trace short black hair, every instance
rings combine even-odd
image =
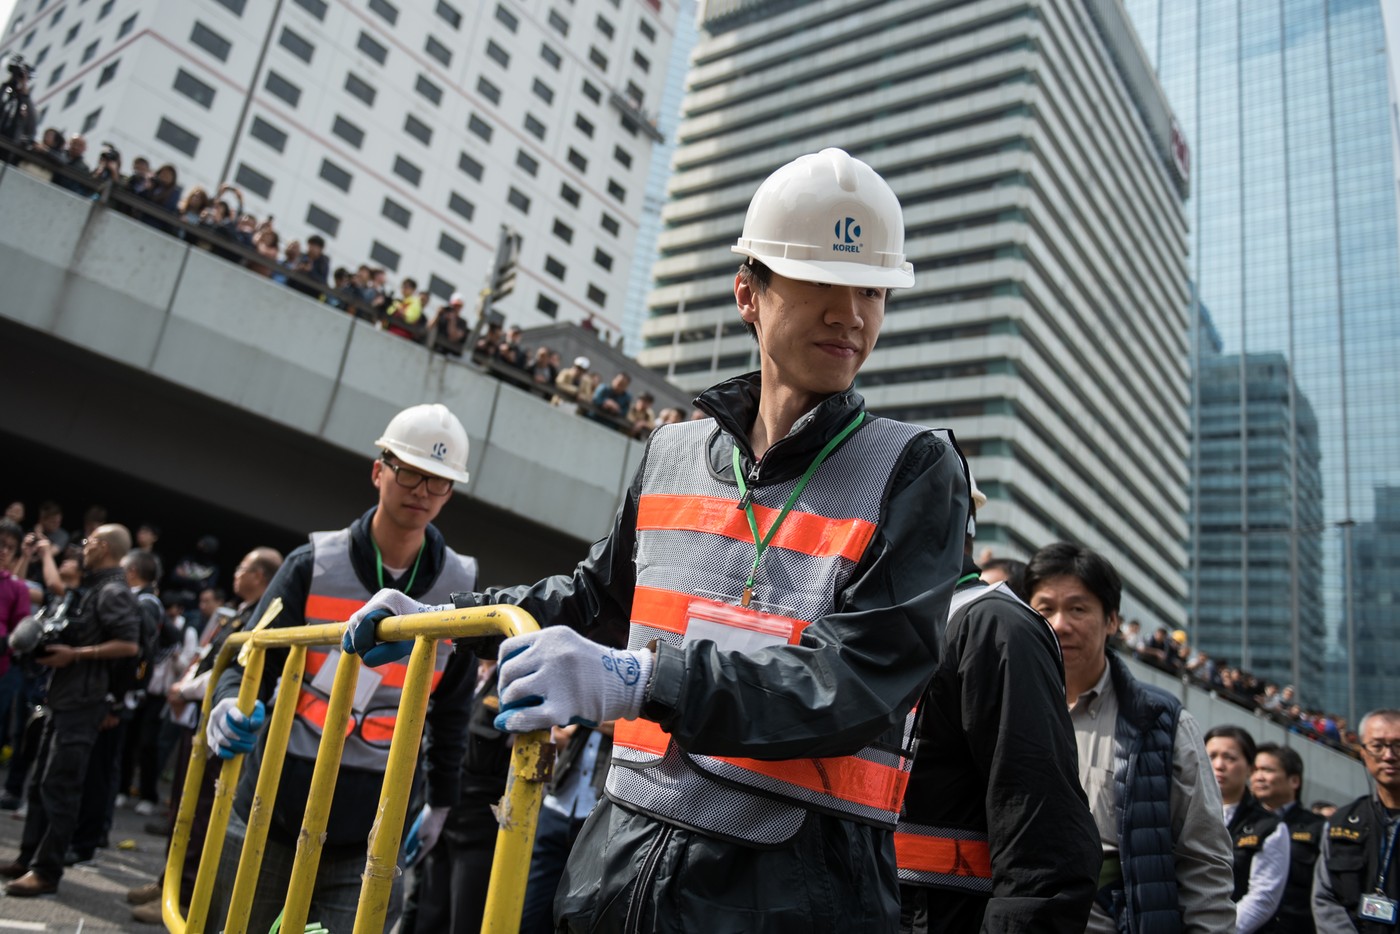
[[[755,292],[760,295],[764,294],[772,280],[773,274],[772,270],[759,260],[752,258],[747,258],[740,266],[738,270],[738,276]],[[757,339],[756,327],[748,321],[743,321],[744,326],[752,338]]]
[[[14,546],[17,550],[24,539],[25,533],[20,525],[8,519],[0,519],[0,538],[12,538],[14,542]]]
[[[1212,728],[1206,732],[1203,738],[1203,743],[1207,743],[1211,740],[1217,738],[1226,738],[1234,741],[1238,744],[1245,759],[1252,769],[1258,749],[1252,735],[1241,727],[1230,725],[1220,725]]]
[[[982,570],[1001,570],[1006,576],[1005,583],[1012,593],[1025,602],[1028,596],[1026,589],[1026,576],[1027,564],[1018,560],[1009,558],[992,558],[983,565]]]
[[[1027,597],[1032,596],[1039,585],[1050,579],[1063,576],[1076,577],[1100,602],[1107,614],[1117,614],[1120,608],[1122,588],[1121,579],[1111,563],[1100,555],[1078,543],[1058,542],[1042,548],[1032,556],[1025,570],[1023,587]]]
[[[138,579],[148,584],[156,582],[161,576],[161,566],[158,557],[150,551],[139,549],[135,549],[127,553],[122,562],[122,567],[131,569]]]
[[[315,245],[324,248],[325,244],[324,238],[317,234],[314,234],[307,238],[307,245]]]
[[[1300,754],[1295,749],[1270,742],[1259,744],[1255,755],[1269,754],[1277,760],[1287,776],[1299,778],[1300,784],[1297,797],[1301,797],[1301,783],[1304,773],[1304,763]]]

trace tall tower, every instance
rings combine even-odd
[[[1360,586],[1355,535],[1358,524],[1376,522],[1376,488],[1400,486],[1400,322],[1400,252],[1397,248],[1395,138],[1391,73],[1395,50],[1387,44],[1382,0],[1127,0],[1126,5],[1193,150],[1191,274],[1201,300],[1209,306],[1228,354],[1235,355],[1243,429],[1236,440],[1241,464],[1234,490],[1240,524],[1226,534],[1239,540],[1236,579],[1243,605],[1280,586],[1291,591],[1290,605],[1303,607],[1301,567],[1284,576],[1255,567],[1254,556],[1277,541],[1281,532],[1251,513],[1253,474],[1270,469],[1270,453],[1259,460],[1252,449],[1250,360],[1260,354],[1282,353],[1297,387],[1289,403],[1291,462],[1304,461],[1305,396],[1317,423],[1322,469],[1322,516],[1310,516],[1296,486],[1289,497],[1286,537],[1294,554],[1302,554],[1307,540],[1321,532],[1323,609],[1336,654],[1343,657],[1361,618],[1377,618],[1362,602],[1372,592]],[[1342,678],[1323,695],[1317,683],[1300,685],[1307,703],[1325,702],[1331,711],[1360,714],[1351,681],[1358,652],[1337,661]],[[1249,613],[1250,633],[1273,624]],[[1203,550],[1214,547],[1204,528],[1198,539]],[[1205,520],[1196,510],[1193,527]]]
[[[800,154],[838,145],[877,168],[901,198],[917,285],[890,297],[879,343],[857,383],[872,412],[954,430],[990,503],[978,518],[979,541],[1018,558],[1057,538],[1081,541],[1107,554],[1125,579],[1125,615],[1173,627],[1184,621],[1188,396],[1187,231],[1181,205],[1187,171],[1171,115],[1118,0],[935,0],[899,4],[829,0],[713,0],[701,7],[701,35],[693,56],[640,359],[692,390],[756,367],[753,345],[735,311],[731,285],[739,259],[732,253],[749,197],[767,173]]]

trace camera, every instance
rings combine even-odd
[[[104,141],[99,156],[99,162],[111,162],[120,163],[120,152],[109,142]]]
[[[33,69],[25,61],[22,55],[15,53],[8,62],[9,83],[13,86],[17,87],[25,81],[33,77]]]
[[[31,656],[41,654],[51,645],[64,643],[72,612],[76,610],[77,591],[70,591],[62,600],[41,609],[36,613],[20,620],[10,634],[8,640],[9,647],[16,656]]]

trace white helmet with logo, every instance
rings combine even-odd
[[[904,257],[904,226],[901,206],[891,188],[869,165],[834,147],[803,156],[778,169],[762,183],[749,205],[741,237],[731,251],[762,262],[777,274],[797,280],[858,287],[907,288],[914,284],[913,266]]]
[[[436,403],[413,406],[395,415],[375,445],[392,453],[399,461],[423,472],[465,483],[470,479],[466,468],[468,457],[468,436],[460,422],[444,404]]]

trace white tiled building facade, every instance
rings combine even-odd
[[[1125,578],[1124,614],[1151,626],[1183,623],[1189,427],[1187,229],[1182,206],[1186,168],[1181,138],[1117,0],[810,0],[713,0],[701,8],[701,38],[693,54],[641,360],[693,390],[756,366],[752,343],[735,312],[730,283],[740,258],[731,253],[749,197],[767,173],[800,154],[838,145],[872,164],[892,184],[904,206],[916,287],[892,295],[879,344],[857,383],[873,412],[955,431],[990,502],[978,519],[979,544],[1018,559],[1058,538],[1082,542],[1108,555]]]
[[[677,0],[19,0],[0,43],[0,55],[21,54],[38,68],[34,97],[41,124],[87,135],[91,162],[103,140],[118,146],[126,170],[136,155],[176,166],[181,184],[214,188],[225,177],[244,192],[248,211],[273,216],[284,240],[320,232],[335,266],[371,262],[443,295],[455,289],[471,295],[486,284],[502,224],[520,232],[524,241],[515,293],[497,306],[510,320],[526,326],[593,315],[605,330],[620,327],[678,6]]]

